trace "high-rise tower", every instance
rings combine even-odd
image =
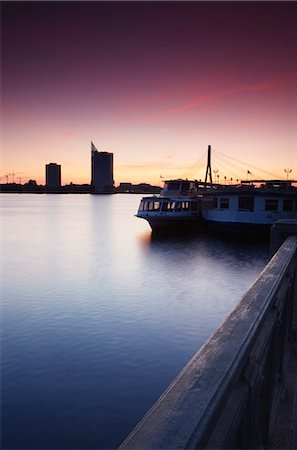
[[[105,152],[99,152],[91,141],[91,189],[93,193],[112,193],[114,189],[113,170],[113,153]]]
[[[50,164],[46,164],[46,188],[49,190],[57,190],[61,188],[61,165],[59,165],[55,163],[48,163]]]

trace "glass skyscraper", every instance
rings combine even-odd
[[[114,189],[113,170],[113,153],[105,152],[99,152],[91,141],[91,191],[94,193],[112,193]]]
[[[56,189],[60,189],[61,185],[61,165],[59,165],[55,163],[48,163],[50,164],[46,164],[46,188],[54,190]]]

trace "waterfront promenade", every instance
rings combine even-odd
[[[296,448],[296,411],[297,353],[296,342],[297,320],[297,221],[288,224],[277,224],[275,231],[279,243],[273,242],[275,250],[284,241],[254,284],[243,297],[240,303],[196,354],[123,443],[119,449],[152,449],[199,448],[216,449],[243,448],[287,449]]]

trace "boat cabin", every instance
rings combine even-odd
[[[198,184],[194,181],[193,181],[178,179],[176,180],[171,180],[165,181],[161,194],[163,196],[196,196],[198,192],[197,185]]]
[[[246,224],[271,225],[276,221],[282,219],[296,219],[297,209],[297,189],[287,185],[273,182],[260,185],[259,187],[252,185],[242,185],[211,189],[206,192],[203,200],[202,215],[207,222],[223,223]]]
[[[140,205],[138,210],[138,214],[144,212],[149,213],[153,212],[174,213],[181,213],[186,212],[187,214],[190,212],[196,213],[201,210],[201,200],[195,199],[188,199],[182,200],[163,197],[146,197],[141,200]]]

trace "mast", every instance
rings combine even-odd
[[[205,177],[205,185],[207,182],[208,174],[209,176],[209,180],[212,185],[212,178],[211,161],[211,147],[212,146],[208,145],[208,146],[207,165]]]

